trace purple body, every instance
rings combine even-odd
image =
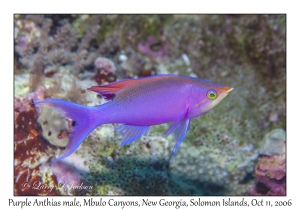
[[[116,131],[123,136],[121,145],[126,145],[136,140],[147,132],[152,125],[174,122],[165,134],[169,134],[174,133],[176,142],[175,146],[171,153],[174,157],[187,132],[190,119],[198,116],[210,110],[224,98],[232,88],[196,78],[171,75],[161,75],[138,79],[125,80],[102,86],[92,87],[88,89],[98,93],[110,101],[100,106],[91,107],[80,105],[57,99],[48,99],[35,104],[45,103],[64,113],[67,116],[76,121],[75,125],[65,152],[58,160],[62,159],[70,155],[81,143],[91,131],[102,124],[119,123],[123,125],[117,127]],[[217,97],[213,99],[208,98],[208,91],[213,90]]]

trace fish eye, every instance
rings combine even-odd
[[[207,98],[211,100],[212,100],[216,98],[217,98],[217,92],[214,90],[208,90],[207,93]]]

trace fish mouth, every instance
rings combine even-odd
[[[229,89],[225,92],[227,93],[231,92],[234,88],[233,87],[229,87]]]
[[[226,95],[234,89],[235,88],[229,87],[228,86],[226,87],[222,90],[224,94],[225,92]]]

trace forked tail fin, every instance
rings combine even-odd
[[[95,116],[96,107],[85,106],[62,100],[58,99],[47,99],[42,101],[37,102],[33,103],[36,105],[41,104],[45,104],[50,106],[54,108],[58,111],[62,113],[66,116],[72,119],[76,122],[73,128],[72,132],[69,137],[69,141],[66,147],[64,154],[60,157],[52,162],[51,164],[55,162],[63,159],[67,157],[73,153],[79,146],[82,142],[94,129],[100,125],[98,118],[98,122]]]

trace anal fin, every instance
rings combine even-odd
[[[150,126],[141,126],[125,125],[121,125],[117,127],[116,127],[115,131],[119,134],[122,135],[122,140],[120,145],[123,146],[131,143],[135,141],[143,135],[147,133],[149,130]]]

